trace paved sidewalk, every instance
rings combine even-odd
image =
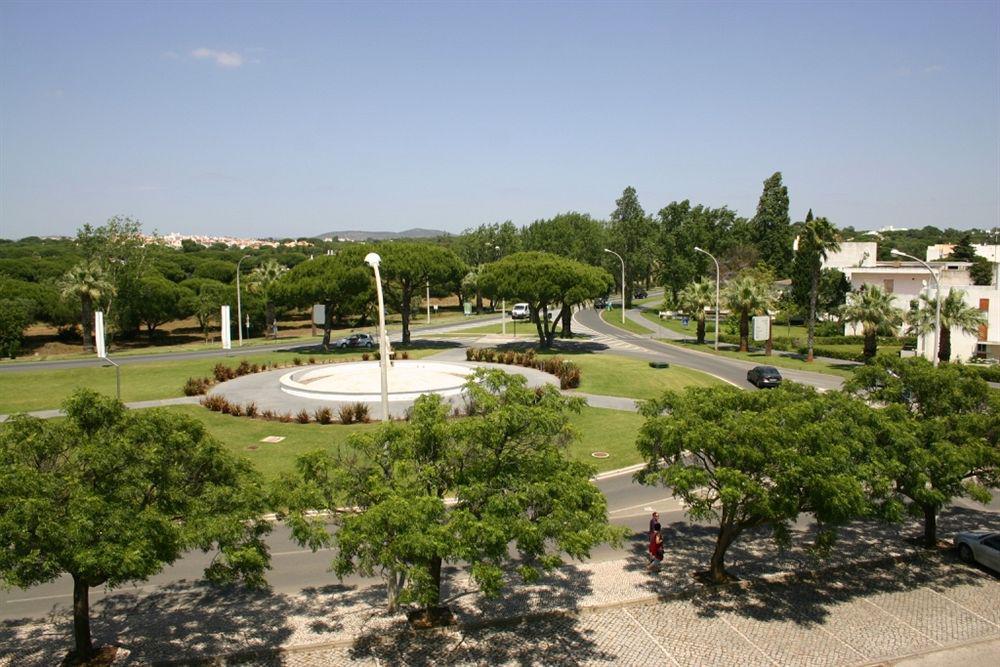
[[[124,405],[128,408],[135,409],[161,407],[191,404],[198,404],[202,397],[200,396],[185,396],[181,397],[131,402]],[[62,409],[45,410],[28,412],[28,415],[44,419],[48,419],[66,415]],[[9,419],[11,415],[3,413],[0,417],[0,423]]]

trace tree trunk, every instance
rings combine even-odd
[[[745,311],[740,314],[740,352],[749,352],[749,318],[748,313]]]
[[[152,341],[155,331],[156,325],[151,325],[147,324],[147,336],[149,341]]]
[[[89,295],[81,295],[81,319],[83,342],[83,352],[94,352],[94,347],[93,336],[94,314],[92,300]]]
[[[571,306],[564,304],[563,306],[561,315],[562,319],[562,327],[561,336],[564,338],[572,338],[571,322],[572,318]]]
[[[697,320],[697,343],[701,344],[705,344],[706,326],[706,321],[703,315],[701,318]]]
[[[951,351],[950,328],[948,327],[942,326],[940,330],[940,337],[938,355],[939,362],[950,362]]]
[[[864,342],[863,355],[866,360],[872,359],[876,354],[877,350],[877,333],[873,332],[864,334]]]
[[[937,543],[937,507],[926,505],[922,507],[924,515],[924,533],[923,540],[925,548],[934,548]]]
[[[89,585],[80,577],[73,575],[73,604],[75,657],[83,659],[89,658],[93,653],[93,647],[90,627],[89,612]]]
[[[391,613],[397,611],[399,596],[405,582],[405,573],[393,571],[384,572],[384,578],[386,582],[387,604],[388,611]]]
[[[332,326],[333,315],[332,310],[332,302],[327,300],[324,304],[324,320],[323,329],[322,348],[324,352],[329,350]]]
[[[807,362],[812,362],[814,359],[814,340],[817,302],[818,298],[819,277],[818,273],[813,272],[812,277],[809,298],[809,316],[807,338]]]
[[[277,338],[276,332],[274,328],[275,322],[275,309],[273,301],[267,301],[265,306],[266,316],[266,328],[268,332],[272,332],[275,338]]]
[[[730,526],[720,526],[720,528],[711,560],[709,574],[712,581],[716,583],[723,583],[727,581],[724,562],[726,553],[729,547],[737,536],[737,531]]]
[[[477,284],[476,293],[476,311],[477,315],[481,315],[483,310],[483,298],[481,290]]]
[[[412,295],[412,287],[406,283],[404,283],[401,290],[402,296],[401,312],[402,328],[402,344],[407,346],[410,342],[410,331],[409,327],[410,321],[410,310]]]
[[[433,586],[435,594],[434,599],[426,606],[431,607],[439,605],[441,597],[442,571],[442,559],[438,556],[432,557],[428,565],[428,570]]]

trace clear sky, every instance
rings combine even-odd
[[[334,229],[400,230],[421,225],[450,231],[509,218],[520,225],[570,209],[606,218],[625,185],[634,185],[647,212],[678,198],[753,214],[763,179],[780,169],[790,190],[793,220],[811,208],[843,227],[919,226],[991,227],[1000,223],[1000,2],[928,3],[440,3],[0,3],[0,237],[70,233],[84,222],[100,223],[114,214],[135,215],[148,230],[278,237],[316,234]]]

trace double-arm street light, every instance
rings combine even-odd
[[[241,294],[240,285],[240,269],[242,261],[252,256],[249,255],[244,255],[238,262],[236,272],[237,305],[237,314],[238,346],[242,346],[243,339],[242,326]]]
[[[379,268],[381,257],[376,253],[372,252],[367,254],[364,260],[374,271],[376,284],[379,319],[379,337],[382,417],[384,422],[388,422],[389,418],[387,377],[388,359],[388,347],[385,330],[385,319],[383,293]]]
[[[609,249],[605,248],[603,251],[615,255],[620,260],[622,268],[621,272],[622,292],[622,302],[621,306],[622,316],[622,324],[625,325],[625,311],[626,295],[625,272],[625,262],[621,255]]]
[[[932,362],[934,366],[938,366],[939,362],[939,343],[941,323],[941,290],[938,276],[930,266],[924,261],[918,258],[895,249],[891,249],[890,254],[894,256],[909,258],[919,263],[930,273],[935,285],[936,307],[933,352]]]
[[[694,250],[710,257],[715,264],[716,270],[715,327],[715,335],[714,348],[717,353],[719,349],[719,322],[720,300],[720,268],[717,259],[710,253],[704,250],[699,247],[695,246]]]

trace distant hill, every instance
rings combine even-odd
[[[432,238],[449,234],[445,231],[421,228],[414,228],[399,232],[379,231],[363,231],[351,230],[326,232],[315,237],[320,238],[344,239],[354,241],[377,240]]]

